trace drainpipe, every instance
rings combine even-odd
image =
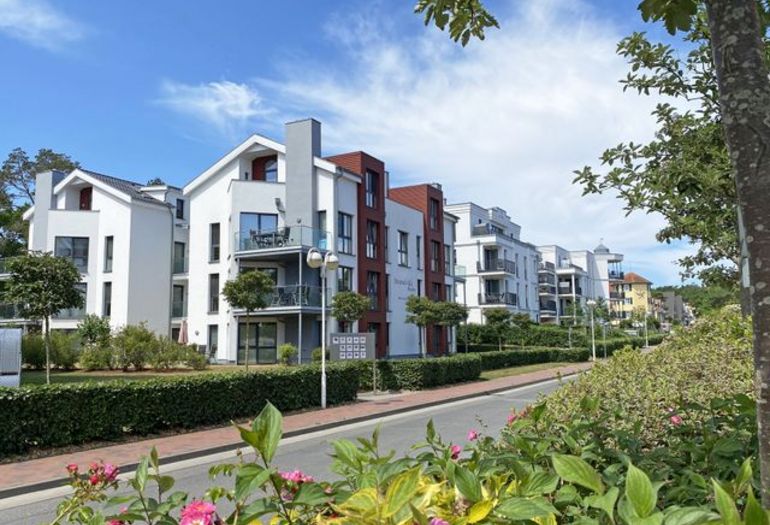
[[[169,291],[168,289],[169,299],[168,333],[168,337],[171,338],[172,330],[173,302],[173,281],[174,269],[173,265],[174,261],[174,240],[175,222],[174,211],[171,206],[167,204],[167,209],[170,219],[170,235],[171,239],[169,265],[170,275]],[[165,194],[164,199],[165,201]]]

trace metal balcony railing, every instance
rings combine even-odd
[[[303,285],[289,285],[287,286],[276,286],[273,291],[267,298],[268,308],[277,308],[307,306],[314,307],[321,307],[321,287],[317,286]]]
[[[540,310],[546,312],[551,312],[555,313],[556,311],[556,305],[555,301],[541,301],[540,304]]]
[[[625,298],[625,293],[623,292],[610,292],[609,295],[610,299],[615,299],[620,300]]]
[[[542,272],[555,272],[555,266],[553,263],[549,262],[540,262],[538,265],[538,270]]]
[[[478,300],[479,304],[490,305],[517,305],[516,293],[504,292],[499,293],[487,293],[478,295]]]
[[[539,283],[539,293],[544,294],[556,295],[556,286],[543,283]]]
[[[257,230],[239,231],[235,233],[235,240],[236,252],[266,250],[289,247],[313,247],[324,250],[332,247],[330,234],[325,231],[304,226],[292,226],[269,230]]]
[[[624,278],[624,273],[623,271],[615,270],[609,270],[609,279],[614,280],[623,280]]]
[[[515,274],[515,262],[505,259],[489,259],[482,262],[477,262],[477,270],[479,273],[490,272],[499,272],[501,271],[506,273]]]

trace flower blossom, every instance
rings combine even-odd
[[[434,517],[430,520],[429,525],[448,525],[450,524],[446,521],[442,519],[437,517]]]
[[[194,500],[182,509],[180,525],[214,525],[216,508],[212,503],[205,502],[201,500]]]
[[[306,475],[300,470],[295,470],[290,472],[288,471],[280,473],[281,478],[287,481],[292,482],[298,484],[314,482],[312,476]]]
[[[458,445],[452,445],[450,448],[451,455],[451,459],[455,460],[459,458],[460,453],[462,452],[462,448]]]
[[[672,415],[669,419],[670,419],[670,421],[674,426],[678,426],[682,424],[683,421],[680,415]]]
[[[468,431],[467,438],[469,441],[474,441],[479,438],[479,433],[474,429],[472,429]]]

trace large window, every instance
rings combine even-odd
[[[274,158],[266,161],[264,165],[264,180],[267,182],[277,182],[278,176],[278,167],[277,160]]]
[[[81,273],[87,273],[88,269],[88,263],[89,241],[88,237],[55,237],[55,256],[71,259],[71,261]]]
[[[367,295],[370,300],[370,310],[378,310],[379,284],[379,272],[367,272],[366,291]]]
[[[337,288],[339,292],[346,291],[353,291],[353,269],[349,267],[339,266],[337,272],[337,280],[338,278]]]
[[[176,218],[179,219],[183,220],[185,217],[185,201],[182,199],[177,198],[179,199],[176,199]]]
[[[417,270],[422,269],[422,259],[421,255],[422,249],[422,240],[421,236],[417,235],[416,238],[416,250]]]
[[[185,250],[186,246],[184,242],[174,242],[173,266],[173,270],[174,274],[183,274],[187,272],[186,266],[185,255]]]
[[[353,219],[352,215],[339,212],[338,217],[338,252],[346,254],[353,254]]]
[[[437,230],[439,225],[439,213],[440,205],[438,200],[431,198],[429,201],[429,225],[432,230]]]
[[[104,272],[108,273],[112,272],[113,262],[114,236],[105,236],[104,261]]]
[[[431,254],[430,267],[431,271],[436,272],[440,271],[440,262],[441,246],[438,241],[431,241]]]
[[[365,203],[368,208],[376,208],[378,200],[379,174],[368,169],[365,174]]]
[[[398,252],[399,258],[398,258],[400,266],[409,266],[408,247],[409,236],[407,232],[398,231]]]
[[[172,290],[172,318],[180,318],[185,316],[185,308],[184,285],[173,285]]]
[[[111,317],[112,290],[112,282],[105,282],[103,285],[103,317]]]
[[[378,230],[379,224],[374,221],[367,220],[366,225],[366,257],[372,259],[377,258],[378,248]]]
[[[242,364],[246,362],[246,343],[248,338],[248,363],[253,364],[271,364],[276,362],[277,348],[277,324],[268,322],[252,322],[248,324],[248,334],[247,331],[247,324],[241,321],[238,326],[238,343],[237,360],[238,364]]]
[[[211,359],[216,356],[218,348],[218,325],[214,324],[215,325],[208,325],[208,330],[207,345],[208,355]]]
[[[218,262],[220,259],[220,223],[210,223],[209,254],[209,262]]]
[[[209,313],[219,313],[219,298],[220,294],[219,289],[219,274],[209,274],[209,296],[208,301],[209,309],[208,307]]]
[[[444,261],[445,275],[452,276],[452,267],[451,260],[452,250],[450,245],[444,244]]]

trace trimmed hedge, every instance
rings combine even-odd
[[[478,355],[455,355],[450,357],[445,357],[417,359],[382,360],[377,362],[377,389],[396,390],[418,390],[479,379],[482,370],[481,359]],[[359,372],[359,384],[362,390],[372,389],[372,367],[371,362],[357,362],[356,366]]]
[[[3,430],[0,434],[0,456],[24,452],[33,447],[65,446],[98,440],[111,440],[127,435],[145,435],[173,428],[193,428],[205,425],[224,423],[234,419],[256,416],[268,400],[282,411],[296,410],[320,405],[320,371],[318,366],[309,365],[295,368],[273,369],[256,372],[216,373],[184,377],[174,377],[137,381],[121,381],[25,387],[16,389],[0,388],[0,419],[3,423]],[[357,395],[359,371],[357,367],[346,364],[330,364],[327,368],[328,404],[337,404],[355,400]]]
[[[555,362],[583,362],[587,361],[589,357],[589,349],[581,348],[526,348],[524,349],[499,351],[491,352],[486,352],[477,354],[481,359],[482,370],[492,370],[532,364]]]

